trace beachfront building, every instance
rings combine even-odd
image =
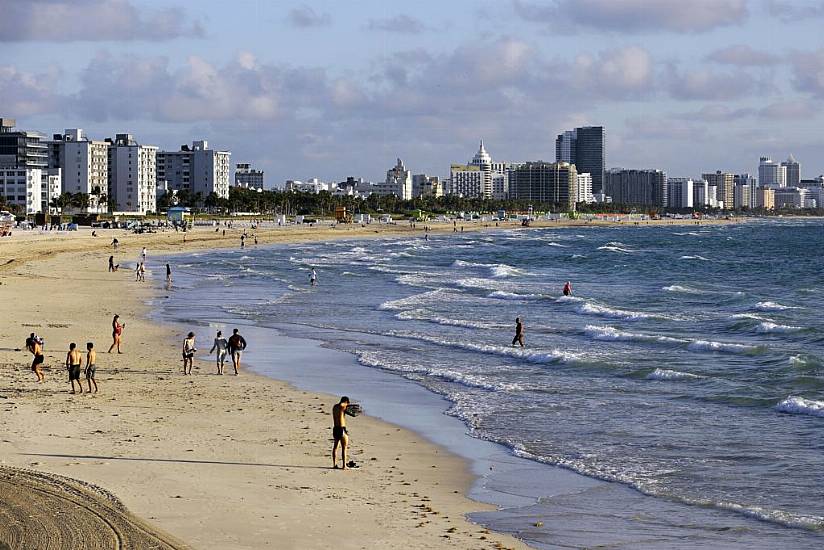
[[[425,174],[416,174],[412,176],[412,194],[414,198],[429,197],[439,197],[443,196],[443,187],[438,176],[429,176]]]
[[[129,134],[117,134],[114,140],[109,140],[108,159],[109,168],[108,177],[108,193],[116,205],[115,211],[142,214],[156,211],[156,189],[157,185],[156,166],[157,146],[141,145]]]
[[[613,203],[627,205],[666,207],[668,203],[667,176],[665,171],[654,169],[630,169],[614,168],[606,171],[606,194],[612,197]]]
[[[543,161],[527,162],[512,169],[509,173],[509,193],[511,199],[545,204],[550,203],[565,211],[575,211],[577,195],[577,171],[575,165],[565,162],[550,163]]]
[[[191,147],[183,145],[179,151],[159,151],[156,156],[156,165],[157,179],[161,181],[167,181],[170,189],[181,191],[188,191],[193,197],[198,195],[203,199],[214,193],[220,198],[228,199],[230,182],[230,152],[210,149],[206,140],[194,141]]]
[[[739,210],[752,207],[751,196],[751,190],[750,186],[746,184],[736,185],[734,189],[734,209]]]
[[[82,210],[87,213],[103,213],[108,209],[106,204],[109,166],[109,143],[105,141],[89,140],[82,129],[66,129],[63,134],[54,134],[52,141],[48,142],[50,168],[60,168],[62,176],[62,193],[83,194],[88,195],[88,206]]]
[[[588,126],[576,128],[558,135],[556,139],[556,162],[566,162],[575,165],[578,173],[589,173],[592,178],[592,185],[593,193],[599,194],[604,193],[605,171],[605,131],[603,126]]]
[[[760,159],[758,173],[758,182],[760,186],[775,188],[786,187],[786,167],[773,161],[769,157],[763,156]]]
[[[394,195],[402,200],[411,200],[413,196],[412,189],[412,176],[411,171],[406,168],[399,157],[395,166],[387,171],[386,178],[383,183],[377,183],[373,185],[372,192],[380,196],[385,196]]]
[[[264,188],[264,171],[253,169],[249,163],[238,163],[236,166],[234,180],[236,187],[258,189]]]
[[[775,189],[768,187],[759,187],[756,192],[757,200],[757,206],[766,210],[771,210],[775,208]]]
[[[751,208],[755,208],[757,205],[756,191],[758,186],[756,178],[748,173],[734,175],[734,184],[736,188],[739,186],[745,185],[749,186],[750,195],[749,202]]]
[[[693,208],[694,202],[694,183],[692,179],[688,178],[667,178],[667,207],[677,209]]]
[[[491,195],[491,181],[490,174],[482,172],[479,166],[463,164],[452,164],[450,167],[450,183],[449,194],[456,195],[468,198],[483,198],[486,191]],[[489,178],[488,187],[486,179]]]
[[[27,215],[42,213],[58,213],[58,208],[53,206],[54,202],[61,194],[61,169],[37,168],[22,166],[0,166],[0,195],[8,205],[14,206]]]
[[[330,184],[322,181],[317,178],[311,178],[306,181],[294,180],[287,180],[284,186],[284,190],[288,192],[298,192],[318,194],[322,191],[330,191]]]
[[[592,188],[592,178],[590,173],[579,173],[577,176],[577,193],[576,202],[588,204],[594,202]]]
[[[49,163],[48,145],[44,142],[45,136],[37,132],[15,129],[16,119],[0,118],[0,167],[14,167],[48,169]]]
[[[781,167],[784,169],[785,186],[790,187],[799,187],[801,179],[800,174],[800,165],[796,160],[792,154],[790,154],[787,160],[781,163]]]
[[[703,179],[698,180],[693,180],[693,207],[700,209],[706,207],[709,190],[709,186],[707,181]]]
[[[716,198],[719,208],[726,209],[733,208],[734,200],[735,175],[729,172],[724,172],[719,170],[714,173],[706,173],[702,175],[703,179],[707,180],[710,186],[716,186]]]
[[[806,206],[808,195],[808,190],[804,188],[788,187],[784,187],[782,188],[774,189],[774,204],[775,208],[794,208],[798,209],[807,207]]]

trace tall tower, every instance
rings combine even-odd
[[[484,147],[483,140],[480,140],[479,150],[478,151],[470,162],[470,165],[477,166],[481,173],[481,188],[483,198],[491,198],[493,193],[492,170],[492,159]]]
[[[592,177],[592,191],[597,194],[603,192],[605,168],[605,131],[603,126],[585,126],[559,134],[556,140],[556,162],[568,162],[576,165],[577,173],[590,173]]]
[[[791,153],[786,161],[782,162],[781,165],[786,170],[785,181],[785,186],[790,187],[798,187],[800,183],[800,165],[793,156]]]

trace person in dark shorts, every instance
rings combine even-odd
[[[563,295],[566,296],[570,296],[572,293],[572,286],[570,281],[567,281],[564,286],[563,289]]]
[[[71,394],[75,394],[74,383],[76,380],[79,389],[79,393],[83,393],[82,385],[80,379],[82,360],[82,355],[79,350],[76,349],[76,343],[71,343],[69,347],[69,351],[67,355],[65,364],[69,374],[69,378],[72,388]]]
[[[195,342],[195,335],[193,332],[189,332],[183,343],[182,351],[183,361],[183,375],[192,375],[193,359],[194,355],[197,350]]]
[[[33,360],[31,369],[37,377],[38,383],[44,382],[45,378],[41,368],[44,361],[44,356],[42,352],[42,345],[40,340],[33,334],[26,341],[26,347],[33,356]]]
[[[348,434],[346,426],[345,413],[346,409],[349,404],[349,397],[343,396],[338,404],[334,405],[332,410],[333,422],[333,437],[334,441],[332,451],[333,469],[337,469],[336,455],[339,444],[341,447],[342,469],[346,469],[347,466],[346,455],[348,443]]]
[[[236,377],[239,373],[242,353],[246,348],[247,344],[244,338],[239,334],[239,330],[235,328],[232,335],[228,340],[228,348],[229,354],[232,360]]]
[[[515,321],[516,321],[516,326],[515,335],[512,341],[512,346],[515,346],[516,343],[519,343],[521,347],[524,347],[523,334],[523,324],[518,316]]]
[[[94,386],[94,393],[97,393],[98,388],[95,377],[96,371],[96,351],[94,350],[94,346],[92,342],[87,342],[87,352],[85,374],[88,385],[88,392],[91,393],[92,389],[92,383]]]

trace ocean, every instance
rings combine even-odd
[[[644,513],[629,511],[600,527],[606,534],[620,522],[627,536],[616,542],[593,531],[585,544],[612,543],[629,547],[824,547],[824,327],[822,321],[824,262],[819,250],[824,238],[824,221],[803,219],[754,221],[746,224],[524,229],[396,238],[258,247],[191,254],[174,258],[175,289],[162,304],[167,318],[204,325],[229,321],[270,328],[288,336],[321,340],[328,347],[353,354],[362,367],[396,375],[443,397],[450,403],[446,414],[461,420],[470,436],[503,445],[509,455],[563,469],[622,488],[613,497],[588,495],[594,507],[631,506],[637,498]],[[521,516],[511,510],[481,516],[485,524],[518,534],[537,547],[577,546],[582,539],[566,540],[555,530],[522,532],[512,519],[527,516],[550,524],[565,504],[537,496]],[[511,347],[516,316],[524,321],[526,347]],[[632,538],[633,522],[643,523],[644,543]],[[530,486],[536,481],[509,476],[507,484]],[[318,286],[309,286],[310,269],[318,270]],[[560,291],[568,279],[574,294],[565,298]],[[593,519],[582,512],[576,519],[591,525]],[[557,531],[577,520],[568,516]],[[211,328],[200,339],[211,342]]]

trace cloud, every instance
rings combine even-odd
[[[513,6],[516,14],[527,21],[547,23],[560,30],[574,30],[584,28],[622,32],[703,32],[742,23],[749,16],[746,0],[555,0],[548,3],[540,3],[527,0],[513,0]]]
[[[764,118],[777,119],[804,119],[817,117],[818,111],[817,107],[813,102],[805,100],[788,100],[773,103],[759,110],[758,115]]]
[[[711,52],[705,59],[718,63],[741,66],[750,66],[754,67],[775,65],[781,63],[782,58],[769,52],[754,49],[747,45],[739,44],[734,45]]]
[[[809,1],[797,0],[790,1],[786,0],[769,0],[767,3],[767,10],[770,15],[788,23],[810,18],[824,17],[824,2],[820,1],[810,2]]]
[[[770,88],[769,85],[757,80],[747,72],[743,71],[720,72],[702,68],[694,68],[683,70],[671,64],[665,72],[665,79],[668,92],[674,99],[685,100],[708,100],[717,101],[732,100],[767,92]]]
[[[367,30],[392,32],[393,33],[420,34],[426,30],[426,25],[418,19],[405,14],[400,14],[393,17],[382,19],[372,19],[366,26]]]
[[[100,41],[169,40],[181,37],[202,37],[204,32],[199,22],[190,22],[181,8],[148,9],[144,7],[138,7],[130,0],[30,0],[24,1],[0,0],[0,42],[37,41],[67,42],[72,41]]]
[[[793,76],[793,85],[798,91],[810,93],[819,98],[824,98],[824,48],[810,52],[796,52],[790,58]]]
[[[721,104],[710,104],[703,106],[697,110],[687,112],[673,113],[671,119],[694,122],[698,121],[707,123],[728,122],[734,121],[751,116],[756,112],[750,108],[735,108]]]
[[[327,13],[317,13],[311,6],[305,5],[290,10],[287,17],[287,21],[292,25],[299,28],[307,28],[327,26],[332,22],[331,16]]]
[[[46,72],[37,74],[24,72],[13,66],[6,66],[0,65],[0,105],[2,109],[0,115],[11,117],[22,117],[51,112],[59,106],[60,98],[54,91],[60,76],[59,70],[50,67]]]

